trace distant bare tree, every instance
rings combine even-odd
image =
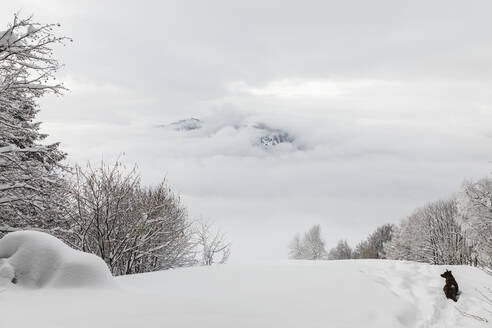
[[[327,258],[326,257],[325,243],[321,235],[321,229],[319,225],[315,225],[306,232],[305,233],[301,241],[299,234],[297,233],[289,245],[289,258],[294,259],[319,260]]]
[[[325,259],[326,257],[325,241],[323,239],[321,235],[321,229],[319,225],[315,225],[306,232],[304,236],[303,243],[306,254],[308,259],[315,260]]]
[[[407,260],[411,259],[412,255],[411,238],[411,234],[417,232],[413,231],[416,225],[411,224],[408,218],[404,218],[393,230],[392,239],[388,242],[384,244],[384,250],[387,258],[394,260]]]
[[[467,264],[470,262],[469,251],[467,245],[465,236],[457,219],[457,209],[455,200],[448,200],[444,201],[436,201],[416,210],[413,214],[403,221],[395,231],[393,239],[385,245],[385,250],[389,259],[400,259],[411,260],[436,264]]]
[[[289,258],[292,259],[303,259],[305,252],[305,250],[299,234],[297,233],[289,244]]]
[[[354,259],[376,259],[379,257],[375,248],[368,240],[365,240],[356,245],[352,255]]]
[[[198,225],[196,233],[196,243],[198,248],[198,252],[201,257],[200,264],[205,265],[222,264],[226,263],[230,255],[231,249],[231,243],[227,241],[225,235],[219,230],[215,230],[210,223],[200,222]]]
[[[474,182],[468,182],[464,184],[461,192],[458,197],[459,219],[464,225],[464,229],[467,233],[469,244],[473,251],[473,264],[478,265],[492,267],[492,178],[484,178]]]
[[[354,258],[367,259],[379,259],[386,258],[386,256],[383,245],[391,240],[394,226],[390,224],[386,224],[377,228],[368,238],[357,245],[354,251],[353,256]]]
[[[351,248],[348,244],[346,240],[340,240],[336,246],[329,251],[328,255],[328,259],[331,260],[339,260],[350,259],[353,257],[353,253]]]

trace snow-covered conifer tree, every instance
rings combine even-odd
[[[63,43],[67,38],[55,36],[54,31],[58,24],[40,24],[33,22],[31,17],[21,19],[16,15],[5,31],[0,31],[0,219],[1,233],[25,227],[50,228],[58,226],[56,214],[60,197],[60,187],[63,183],[59,173],[60,161],[66,156],[60,151],[58,143],[46,144],[41,142],[47,135],[40,132],[40,123],[35,120],[39,109],[38,99],[48,93],[59,94],[65,89],[61,84],[56,82],[54,75],[61,65],[52,55],[54,46]]]

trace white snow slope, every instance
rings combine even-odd
[[[311,327],[375,327],[379,328],[416,327],[492,327],[492,277],[479,269],[463,266],[434,266],[419,263],[378,260],[351,260],[347,261],[294,261],[188,268],[116,278],[117,287],[87,288],[55,288],[27,289],[14,285],[0,292],[0,327],[119,327],[211,327],[215,328],[260,327],[294,327],[298,328]],[[451,269],[462,291],[458,303],[445,299],[442,289],[445,280],[439,276],[446,268]]]

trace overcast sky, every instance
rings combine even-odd
[[[60,33],[75,39],[55,54],[66,66],[57,76],[72,90],[64,96],[44,98],[39,118],[51,141],[60,141],[71,163],[114,159],[121,154],[124,162],[138,164],[145,183],[152,184],[166,177],[173,188],[181,194],[193,218],[201,216],[217,223],[233,242],[232,261],[287,258],[287,244],[294,234],[320,223],[329,248],[343,237],[354,245],[382,223],[395,223],[426,202],[447,197],[458,191],[463,180],[487,176],[492,170],[492,1],[255,1],[105,1],[27,0],[2,3],[1,20],[5,26],[15,11],[34,16],[36,21],[61,23]],[[261,123],[290,132],[301,147],[282,147],[269,152],[252,145],[246,131],[233,127]],[[207,121],[208,130],[197,133],[184,133],[158,127],[191,116]]]

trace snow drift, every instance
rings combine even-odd
[[[465,266],[436,266],[412,262],[376,260],[348,260],[344,261],[290,261],[247,264],[231,264],[208,267],[196,267],[117,277],[119,288],[103,289],[56,289],[48,288],[32,291],[20,289],[9,289],[0,293],[0,327],[50,327],[119,327],[156,327],[191,328],[195,327],[234,328],[251,327],[284,328],[288,327],[321,328],[400,328],[404,327],[439,328],[479,328],[491,327],[492,317],[492,277],[479,269]],[[444,279],[439,276],[446,268],[452,271],[462,292],[457,303],[445,298],[443,291]]]
[[[74,250],[55,237],[45,233],[34,231],[19,231],[10,233],[0,239],[0,284],[5,285],[14,284],[30,288],[39,288],[48,286],[57,287],[75,287],[102,286],[111,284],[113,279],[105,262],[95,255]]]

